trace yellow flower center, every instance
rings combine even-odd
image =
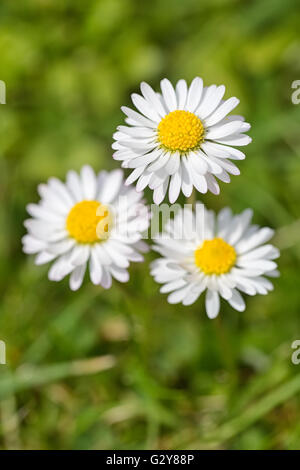
[[[230,270],[235,263],[237,255],[235,249],[221,238],[215,238],[211,240],[205,240],[201,246],[196,249],[194,254],[195,258],[195,263],[205,274],[210,275],[214,274],[218,275],[226,273]]]
[[[185,152],[197,148],[202,142],[204,138],[204,128],[200,119],[194,114],[188,111],[180,110],[175,110],[166,115],[160,122],[158,126],[158,139],[162,146],[171,151],[176,151]]]
[[[106,206],[95,200],[84,200],[74,205],[67,216],[66,227],[70,236],[80,243],[93,243],[102,241],[108,238],[112,220],[111,214]]]

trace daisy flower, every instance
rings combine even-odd
[[[181,190],[186,197],[190,196],[194,186],[200,193],[206,193],[208,190],[215,194],[219,194],[220,189],[216,178],[227,183],[231,180],[229,174],[238,175],[240,172],[236,165],[229,160],[242,160],[246,156],[234,146],[245,146],[251,142],[251,138],[243,133],[250,129],[250,125],[244,122],[244,117],[236,115],[227,116],[239,103],[238,98],[232,97],[224,101],[225,85],[203,87],[202,78],[196,77],[188,88],[186,80],[179,80],[174,88],[168,79],[161,80],[161,93],[157,93],[145,82],[141,83],[141,95],[133,93],[131,97],[137,112],[125,106],[121,108],[127,117],[125,120],[128,126],[119,126],[114,136],[115,141],[112,146],[115,151],[114,159],[122,161],[122,167],[133,169],[125,184],[136,182],[137,191],[141,191],[148,185],[153,191],[153,199],[156,204],[162,203],[168,189],[170,202],[175,203]]]
[[[82,284],[87,265],[92,283],[107,288],[111,287],[112,277],[121,282],[127,282],[129,278],[127,270],[130,261],[142,261],[143,257],[138,251],[146,251],[146,246],[142,240],[142,233],[149,227],[149,212],[142,199],[142,193],[137,193],[134,188],[124,187],[122,169],[109,172],[103,171],[96,175],[91,167],[85,165],[79,174],[72,170],[67,173],[66,184],[55,178],[50,178],[47,184],[40,184],[37,189],[41,198],[38,204],[29,204],[26,209],[32,218],[26,220],[24,224],[29,232],[22,238],[24,252],[28,254],[36,254],[35,263],[39,265],[55,260],[50,269],[48,275],[50,280],[59,281],[70,274],[69,282],[71,290],[77,290]]]
[[[229,208],[223,208],[216,217],[213,211],[209,211],[202,207],[200,224],[196,219],[196,214],[187,208],[181,209],[174,219],[167,222],[163,235],[159,236],[153,249],[163,256],[152,263],[151,272],[157,282],[164,284],[159,291],[163,293],[169,293],[168,302],[173,304],[182,302],[183,305],[189,305],[195,302],[202,293],[206,291],[205,305],[208,318],[214,318],[219,314],[221,296],[235,309],[242,312],[245,308],[245,303],[240,291],[249,295],[266,294],[273,289],[273,285],[265,276],[274,277],[278,275],[277,266],[273,260],[279,256],[279,252],[274,246],[265,243],[273,236],[273,230],[267,227],[261,228],[256,225],[250,225],[252,217],[252,210],[248,209],[238,215],[234,216]]]

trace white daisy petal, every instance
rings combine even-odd
[[[234,216],[229,208],[222,209],[216,218],[213,211],[202,210],[200,218],[197,211],[192,212],[190,208],[185,207],[177,212],[175,217],[167,222],[164,226],[164,232],[155,238],[155,244],[152,249],[162,256],[151,264],[151,272],[156,282],[163,284],[159,292],[169,294],[168,302],[173,304],[180,302],[184,305],[190,305],[198,299],[199,295],[206,290],[205,306],[208,318],[214,318],[218,315],[220,308],[220,296],[226,300],[235,309],[242,312],[245,308],[245,303],[239,291],[252,296],[258,294],[266,295],[269,291],[273,290],[273,285],[265,276],[278,276],[277,265],[273,260],[279,256],[278,250],[271,245],[263,245],[272,234],[272,230],[266,227],[261,229],[254,225],[250,225],[252,214],[250,209],[245,210],[242,214]],[[238,251],[237,246],[245,250],[242,254]]]
[[[53,261],[48,276],[50,280],[59,281],[70,274],[69,285],[72,290],[77,290],[82,284],[87,264],[88,264],[91,281],[96,285],[101,285],[105,288],[110,288],[112,281],[112,276],[122,282],[127,282],[128,278],[127,268],[130,261],[140,262],[143,258],[139,251],[145,252],[145,247],[140,242],[144,232],[149,226],[149,212],[143,201],[143,194],[139,194],[132,188],[124,186],[122,170],[116,170],[109,173],[102,171],[96,176],[90,166],[84,166],[79,175],[73,171],[68,172],[66,186],[55,178],[50,178],[47,185],[40,185],[39,189],[42,199],[38,204],[28,204],[27,209],[32,218],[25,220],[24,224],[29,232],[22,238],[24,252],[30,254],[36,254],[35,263],[39,265]],[[103,205],[105,211],[102,215],[97,209]]]
[[[178,171],[171,176],[169,190],[169,199],[171,204],[173,204],[178,198],[180,192],[181,186],[181,172],[179,168],[179,171]]]
[[[217,291],[213,291],[209,289],[208,289],[206,293],[205,303],[206,307],[207,316],[211,319],[213,319],[217,317],[219,312],[220,306],[220,300],[219,295]]]
[[[123,268],[117,267],[119,266],[112,265],[109,269],[112,276],[117,280],[122,283],[128,282],[129,280],[129,274],[127,270]]]
[[[123,179],[123,172],[120,170],[114,170],[107,177],[105,182],[103,182],[103,186],[99,188],[99,193],[97,198],[103,203],[105,204],[109,204],[113,202],[120,190]]]
[[[188,89],[187,84],[185,80],[182,79],[178,81],[176,85],[176,93],[178,106],[176,108],[180,110],[185,109],[186,102],[188,91]]]
[[[208,116],[214,111],[221,101],[224,95],[225,91],[225,86],[222,85],[216,88],[216,89],[210,98],[210,100],[208,101],[206,106],[201,113],[201,117],[205,120],[205,124],[207,128],[209,125],[206,120],[207,116]]]
[[[239,104],[239,100],[237,98],[233,97],[227,100],[218,107],[215,111],[215,112],[210,115],[205,121],[206,125],[210,127],[216,124],[220,121],[228,114]]]
[[[153,192],[153,199],[156,204],[161,203],[167,190],[169,178],[165,175],[171,176],[181,172],[181,182],[180,189],[188,198],[193,186],[202,193],[210,191],[214,194],[219,194],[220,188],[214,176],[226,183],[230,182],[230,174],[238,175],[241,171],[228,160],[242,160],[246,155],[232,146],[245,146],[251,142],[251,138],[244,134],[250,127],[243,117],[238,115],[227,116],[240,101],[235,97],[222,102],[225,91],[225,85],[218,86],[214,85],[203,88],[203,80],[199,77],[195,77],[188,88],[185,80],[179,80],[174,88],[168,79],[161,80],[161,93],[157,93],[145,82],[141,83],[142,96],[135,93],[131,97],[138,112],[123,106],[122,110],[128,116],[125,120],[128,126],[119,126],[114,136],[115,141],[112,146],[115,151],[113,158],[121,163],[122,168],[130,168],[134,170],[127,180],[127,184],[137,181],[139,189],[144,188],[146,183]],[[168,195],[173,195],[173,185]],[[171,180],[180,179],[178,175]],[[198,178],[197,173],[203,177]],[[166,174],[161,174],[163,169]],[[139,172],[135,170],[140,167]],[[149,173],[153,173],[150,178]]]
[[[163,183],[154,190],[153,197],[155,204],[159,205],[163,200],[166,194],[168,188],[169,178],[169,177],[165,179]]]
[[[178,108],[177,107],[177,101],[176,94],[173,87],[171,83],[168,79],[163,79],[161,82],[161,88],[163,97],[166,103],[166,105],[169,111],[173,111]]]
[[[240,294],[236,289],[233,289],[232,292],[232,297],[227,300],[232,307],[236,310],[241,312],[245,310],[245,302],[243,298]]]
[[[156,111],[159,115],[160,117],[164,117],[167,113],[161,102],[154,91],[147,83],[143,82],[141,84],[141,91],[147,101],[152,104]]]
[[[121,107],[122,112],[125,114],[134,121],[135,125],[148,127],[153,128],[155,128],[157,124],[156,122],[149,119],[145,117],[133,110],[125,106]]]
[[[137,94],[133,93],[131,96],[132,101],[136,108],[145,116],[149,119],[157,123],[159,122],[160,118],[159,114],[156,112],[155,108],[148,103],[144,98]]]
[[[203,88],[203,81],[200,77],[196,77],[192,82],[188,91],[187,100],[185,105],[185,109],[191,112],[194,112],[197,107],[198,106],[201,99]]]
[[[102,273],[103,269],[96,251],[93,247],[91,250],[91,255],[90,259],[89,264],[90,277],[93,284],[98,285],[100,284],[102,276]]]
[[[94,199],[96,195],[96,189],[97,185],[95,173],[91,167],[87,165],[84,165],[81,171],[81,177],[82,189],[83,197],[86,199]]]
[[[77,266],[74,270],[70,276],[70,280],[69,282],[71,290],[75,291],[79,289],[81,287],[83,280],[86,268],[86,264],[82,264],[84,265]]]
[[[102,277],[101,280],[101,284],[104,289],[108,289],[111,287],[112,283],[112,278],[110,273],[107,267],[103,267]]]

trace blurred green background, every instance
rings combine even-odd
[[[291,343],[300,337],[299,271],[300,267],[299,216],[300,141],[299,136],[300,106],[291,103],[292,82],[300,78],[299,2],[295,0],[209,0],[154,0],[147,2],[135,0],[2,0],[0,7],[0,78],[7,84],[7,105],[0,105],[0,182],[1,186],[0,239],[0,285],[1,291],[0,338],[7,343],[7,365],[0,365],[0,447],[6,449],[174,449],[178,448],[255,449],[300,449],[300,367],[291,363]],[[145,80],[157,89],[161,78],[190,80],[199,74],[206,84],[226,84],[226,97],[237,96],[242,100],[238,110],[252,125],[253,143],[246,148],[247,159],[239,164],[241,176],[233,177],[230,185],[221,184],[221,196],[204,195],[202,201],[217,210],[228,204],[237,212],[251,206],[255,213],[254,222],[271,226],[278,231],[274,242],[282,251],[279,263],[281,274],[271,295],[247,298],[247,310],[240,314],[223,303],[219,320],[211,321],[206,317],[202,299],[190,307],[169,305],[148,273],[148,265],[153,255],[147,255],[145,264],[130,265],[131,283],[124,285],[115,282],[109,292],[87,283],[76,293],[69,291],[67,279],[59,284],[47,281],[47,267],[34,267],[33,259],[22,254],[20,240],[24,232],[25,204],[38,201],[36,185],[51,176],[64,177],[67,170],[89,162],[96,170],[118,168],[111,151],[112,133],[124,119],[119,106],[130,104],[130,93],[138,90],[140,81]]]

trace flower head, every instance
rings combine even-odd
[[[261,228],[255,225],[250,225],[252,217],[252,211],[248,209],[238,215],[234,216],[229,208],[222,209],[216,217],[212,211],[208,211],[202,206],[202,212],[196,214],[186,207],[178,212],[173,220],[168,221],[163,234],[157,238],[156,243],[153,249],[163,256],[152,263],[151,273],[157,282],[164,284],[161,288],[161,293],[169,293],[168,301],[173,304],[182,302],[185,306],[195,302],[202,293],[206,290],[206,311],[210,319],[218,315],[220,307],[220,296],[229,302],[232,307],[239,311],[243,311],[246,306],[240,291],[249,295],[266,294],[273,289],[273,285],[265,276],[274,277],[278,275],[277,266],[273,260],[279,256],[279,252],[274,246],[265,243],[273,236],[273,230],[267,227]]]
[[[61,281],[66,275],[70,274],[70,288],[75,291],[81,286],[88,262],[91,281],[95,284],[107,288],[111,287],[112,277],[122,282],[128,281],[129,276],[127,270],[130,261],[143,261],[140,251],[145,251],[146,246],[142,240],[142,234],[149,226],[149,212],[142,200],[142,193],[138,193],[132,188],[125,187],[123,183],[123,173],[120,169],[110,172],[103,171],[96,175],[90,166],[84,166],[79,174],[74,171],[69,171],[65,183],[55,178],[50,178],[47,184],[38,185],[38,191],[41,198],[38,204],[28,204],[27,211],[33,217],[23,222],[29,233],[22,238],[24,252],[30,254],[36,254],[36,264],[43,264],[55,260],[49,271],[49,279],[55,281]]]
[[[181,190],[186,197],[190,196],[194,186],[201,193],[211,192],[217,195],[220,190],[216,178],[228,183],[230,179],[229,174],[238,175],[240,170],[229,160],[240,160],[245,158],[245,154],[233,147],[247,145],[252,139],[243,133],[250,129],[250,125],[244,122],[244,117],[235,115],[227,116],[238,104],[239,100],[234,97],[224,101],[225,86],[212,85],[204,88],[202,78],[196,77],[188,88],[185,80],[179,80],[174,89],[168,79],[161,80],[161,93],[155,93],[147,83],[141,83],[141,95],[133,94],[132,99],[137,111],[122,106],[128,126],[120,126],[114,135],[115,141],[113,145],[115,159],[122,161],[122,167],[133,169],[126,182],[128,184],[137,181],[136,187],[139,192],[148,186],[153,190],[154,203],[160,204],[169,189],[169,199],[171,203],[176,202]]]

